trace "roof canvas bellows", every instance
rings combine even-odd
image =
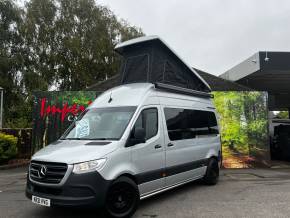
[[[127,41],[120,44],[115,47],[115,50],[123,57],[120,75],[121,77],[121,84],[134,83],[139,82],[162,83],[203,92],[210,92],[211,90],[208,84],[190,67],[162,40],[156,36],[150,36],[146,37],[142,37]]]

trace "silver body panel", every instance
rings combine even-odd
[[[221,147],[220,140],[220,136],[199,138],[182,140],[171,142],[175,145],[171,147],[167,146],[170,141],[168,136],[164,112],[164,107],[195,109],[215,112],[211,99],[208,99],[160,91],[155,89],[154,85],[149,83],[138,83],[134,84],[123,85],[112,89],[105,92],[92,103],[88,108],[97,108],[127,106],[138,106],[134,114],[120,140],[111,142],[110,144],[102,146],[86,146],[89,141],[81,140],[67,140],[55,145],[49,145],[35,154],[31,160],[66,163],[70,165],[77,163],[103,158],[107,159],[105,165],[98,171],[105,180],[113,180],[124,174],[135,177],[158,170],[195,161],[206,159],[213,156],[218,157]],[[162,178],[154,179],[139,184],[140,197],[144,198],[187,182],[204,177],[207,166],[200,166],[199,168],[175,174],[170,176],[166,175],[166,171],[162,172]],[[126,142],[135,123],[139,115],[143,109],[153,107],[158,109],[158,133],[152,138],[143,143],[130,147],[125,147]],[[160,145],[161,148],[155,150],[155,145]],[[111,95],[113,102],[107,102]]]

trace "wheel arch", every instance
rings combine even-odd
[[[124,173],[122,174],[121,174],[118,176],[117,177],[115,180],[119,179],[121,177],[127,177],[134,181],[136,184],[137,186],[138,184],[137,178],[133,175],[129,173]]]
[[[219,151],[216,149],[210,149],[207,154],[206,157],[209,161],[210,158],[215,158],[218,162]]]

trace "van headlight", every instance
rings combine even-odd
[[[106,159],[104,158],[102,159],[94,160],[86,162],[85,162],[74,164],[73,169],[73,173],[79,174],[84,173],[95,171],[103,167],[106,161]]]

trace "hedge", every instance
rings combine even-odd
[[[17,154],[17,137],[13,136],[14,135],[5,134],[0,132],[0,163],[2,163],[6,162],[10,159],[15,157]]]

